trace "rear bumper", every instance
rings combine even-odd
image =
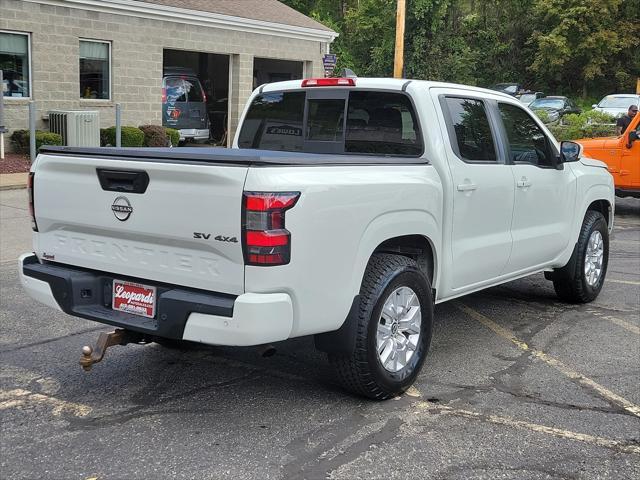
[[[180,141],[189,140],[208,140],[210,135],[209,129],[179,129],[180,137]]]
[[[52,263],[40,263],[34,254],[25,254],[19,258],[19,275],[22,286],[33,299],[71,315],[163,338],[182,339],[215,345],[248,346],[283,340],[289,337],[293,321],[293,311],[290,297],[286,294],[245,294],[236,296],[165,285],[87,269]],[[111,304],[112,283],[115,278],[156,286],[157,294],[155,319],[113,310]]]

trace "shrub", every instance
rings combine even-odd
[[[178,146],[180,139],[180,134],[178,130],[176,129],[169,128],[165,128],[165,130],[170,139],[171,145],[174,146]]]
[[[100,144],[103,148],[104,147],[109,145],[109,141],[108,137],[107,130],[106,128],[101,128],[100,131]]]
[[[16,130],[11,134],[11,139],[14,144],[16,153],[30,154],[30,132],[27,130]],[[39,151],[40,147],[44,145],[62,145],[62,138],[59,134],[47,131],[37,130],[36,133],[36,152]]]
[[[18,153],[29,153],[29,130],[15,130],[11,135],[11,140],[14,145],[14,150]]]
[[[121,129],[121,147],[142,147],[144,144],[144,133],[139,128],[131,126],[123,126]],[[104,129],[104,136],[101,130],[101,143],[105,146],[116,146],[116,126]]]
[[[165,147],[169,145],[170,139],[164,127],[156,125],[142,125],[138,128],[144,133],[144,146],[149,147]]]
[[[549,115],[547,111],[540,109],[539,109],[532,110],[544,124],[549,124],[550,122]]]
[[[593,111],[584,112],[580,114],[571,114],[564,116],[558,124],[548,126],[558,141],[567,140],[573,140],[585,138],[606,137],[615,135],[615,119],[611,116],[605,113],[591,110]]]

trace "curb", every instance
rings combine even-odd
[[[0,185],[0,191],[11,190],[24,189],[28,186],[25,184],[10,184],[8,185]]]

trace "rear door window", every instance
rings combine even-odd
[[[185,89],[187,93],[187,97],[189,102],[203,102],[204,98],[202,88],[199,81],[197,79],[189,78],[185,78],[184,81]]]
[[[477,99],[453,97],[445,97],[444,101],[448,115],[447,126],[453,150],[463,161],[478,162],[497,162],[496,150],[493,136],[484,102]]]
[[[166,77],[164,80],[165,84],[165,88],[167,103],[186,102],[186,90],[184,82],[182,78],[178,77]]]
[[[291,151],[311,151],[315,153],[338,153],[405,156],[419,157],[423,150],[417,117],[408,96],[402,93],[358,90],[346,92],[342,89],[328,90],[310,92],[304,91],[276,92],[258,95],[251,104],[241,129],[238,142],[240,148],[254,148]],[[283,137],[285,130],[287,138]]]

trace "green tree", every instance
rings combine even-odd
[[[632,65],[621,75],[616,70],[621,67],[619,63],[621,53],[629,48],[637,50],[639,29],[637,7],[634,13],[622,8],[624,0],[536,0],[534,4],[535,22],[536,27],[531,41],[535,49],[534,57],[530,68],[540,83],[544,82],[551,90],[564,90],[570,92],[579,92],[583,97],[587,96],[592,87],[609,78],[615,81],[603,83],[625,83],[630,79]],[[623,12],[630,14],[630,18],[620,18]]]
[[[407,0],[407,15],[405,37],[405,77],[447,81],[484,86],[500,82],[517,82],[533,90],[542,90],[549,94],[561,94],[599,97],[605,93],[634,91],[636,79],[640,74],[640,0]],[[396,0],[281,0],[287,4],[323,23],[339,33],[331,48],[338,56],[338,67],[349,67],[361,76],[392,76],[394,55]]]

